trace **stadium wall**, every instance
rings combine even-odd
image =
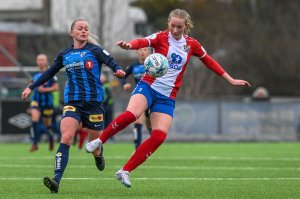
[[[216,100],[187,102],[183,101],[177,102],[173,122],[168,137],[168,141],[297,141],[300,136],[300,100],[284,100],[260,102],[252,101],[247,102],[243,101],[222,101]],[[28,120],[26,109],[20,101],[20,107],[24,108],[13,109],[17,106],[18,102],[14,102],[2,100],[1,103],[2,107],[1,112],[1,130],[0,143],[1,141],[1,136],[18,135],[27,135],[23,128],[29,129],[27,124]],[[132,141],[132,124],[121,133],[115,136],[115,141]],[[117,115],[126,108],[127,101],[119,101],[117,100],[115,104],[115,115]],[[143,132],[144,138],[150,136],[144,126]],[[9,111],[9,104],[14,111]]]
[[[288,99],[276,99],[264,102],[247,100],[243,101],[222,101],[218,100],[200,101],[182,101],[176,102],[176,107],[173,122],[168,137],[168,141],[295,141],[299,139],[300,131],[300,99]],[[125,110],[127,102],[121,103],[116,103],[116,110]],[[131,128],[127,128],[126,133],[132,137]],[[116,138],[126,139],[125,135],[119,134]],[[144,135],[148,136],[147,130],[144,127]]]

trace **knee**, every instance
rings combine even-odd
[[[71,145],[73,139],[73,135],[72,132],[64,131],[62,131],[61,139],[61,143],[62,143],[66,144]]]

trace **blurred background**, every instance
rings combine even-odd
[[[49,58],[50,66],[58,53],[71,44],[71,39],[68,33],[72,22],[76,19],[81,18],[86,19],[90,25],[91,32],[99,37],[101,45],[114,56],[124,68],[137,59],[136,53],[132,51],[123,51],[115,46],[116,40],[128,40],[146,36],[157,31],[165,29],[169,12],[177,7],[187,10],[190,14],[195,27],[191,31],[190,35],[198,40],[213,58],[218,61],[231,76],[249,81],[252,88],[233,87],[208,69],[197,59],[192,59],[185,74],[183,84],[177,98],[174,121],[168,137],[168,141],[296,141],[300,136],[300,78],[298,72],[300,60],[300,36],[299,32],[300,16],[300,1],[294,0],[166,0],[71,0],[25,0],[0,0],[0,136],[0,142],[14,142],[27,141],[31,124],[30,116],[28,112],[29,103],[21,101],[22,90],[28,85],[33,74],[38,71],[35,61],[36,54],[45,53]],[[104,65],[103,72],[107,74],[113,91],[115,116],[126,108],[130,93],[123,91],[119,81],[112,76],[112,72]],[[116,141],[132,140],[131,126],[124,133],[116,136]],[[61,99],[66,78],[63,69],[58,75],[59,82],[61,89]]]

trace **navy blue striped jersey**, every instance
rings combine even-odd
[[[130,75],[132,74],[134,77],[136,83],[138,83],[142,77],[143,77],[145,73],[145,69],[144,65],[138,62],[134,63],[127,67],[125,73],[126,71],[126,73],[125,77],[121,79],[122,83],[123,86],[126,82],[126,78]]]
[[[73,49],[73,46],[70,47],[62,51],[56,58],[53,65],[34,83],[28,87],[31,89],[38,86],[58,72],[63,66],[66,70],[67,82],[64,93],[64,102],[67,103],[70,101],[95,101],[102,102],[104,93],[100,79],[102,64],[104,64],[108,66],[115,72],[120,69],[122,69],[110,55],[106,50],[97,45],[87,43],[83,48],[79,49]]]
[[[32,97],[32,101],[36,101],[40,107],[53,107],[53,99],[52,92],[39,92],[37,88],[33,90],[35,91],[34,92]],[[48,88],[53,87],[51,86],[55,83],[57,83],[57,77],[55,76],[49,80],[42,85],[43,87]],[[33,77],[33,82],[37,80],[42,74],[42,72],[38,72],[40,73],[36,73]]]

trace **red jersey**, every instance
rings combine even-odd
[[[159,53],[163,55],[168,59],[169,63],[169,68],[167,72],[164,76],[156,78],[150,76],[146,73],[143,77],[142,80],[150,84],[151,88],[168,97],[175,99],[178,91],[182,83],[183,75],[189,62],[191,56],[193,55],[201,59],[202,62],[209,68],[221,76],[225,72],[221,66],[208,55],[205,50],[197,40],[184,34],[180,40],[176,40],[169,31],[163,31],[151,35],[145,38],[131,41],[132,49],[137,49],[145,47],[151,47],[155,49],[155,53]]]

